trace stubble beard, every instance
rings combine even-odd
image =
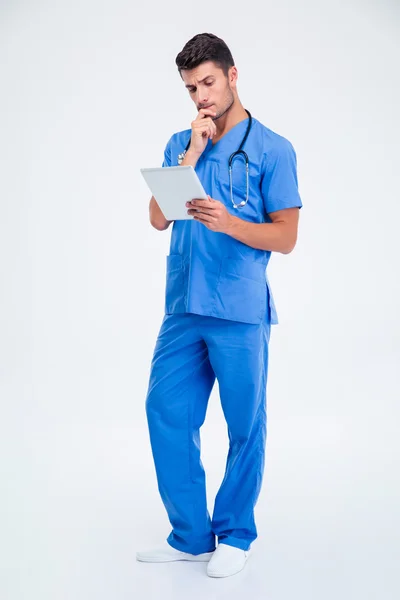
[[[214,117],[212,117],[212,120],[215,121],[228,112],[232,107],[235,101],[233,93],[229,90],[227,105],[223,110]]]

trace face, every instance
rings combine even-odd
[[[183,70],[181,73],[182,78],[189,93],[198,110],[209,107],[217,113],[216,117],[212,117],[214,121],[221,117],[224,113],[228,111],[234,103],[236,95],[237,70],[235,66],[231,67],[228,72],[228,76],[225,76],[223,70],[216,66],[214,62],[208,61],[191,70]]]

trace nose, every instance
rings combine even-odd
[[[208,96],[204,96],[202,92],[199,92],[198,99],[198,103],[197,101],[198,106],[203,107],[207,105],[208,103]]]

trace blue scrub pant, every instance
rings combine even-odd
[[[159,491],[173,529],[166,541],[180,551],[197,554],[213,551],[216,546],[216,541],[246,550],[257,537],[254,509],[260,490],[264,468],[266,435],[266,390],[270,323],[250,324],[188,313],[165,315],[155,346],[146,401],[146,411]],[[207,510],[205,474],[200,455],[200,429],[205,419],[208,401],[216,377],[218,381],[222,408],[228,427],[229,446],[225,475],[216,497],[212,520]]]

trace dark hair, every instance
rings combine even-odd
[[[213,61],[217,67],[221,68],[227,77],[230,66],[234,66],[234,61],[231,53],[225,42],[220,38],[210,33],[204,33],[196,35],[186,43],[181,52],[177,55],[175,60],[179,73],[183,70],[190,70],[207,61]]]

